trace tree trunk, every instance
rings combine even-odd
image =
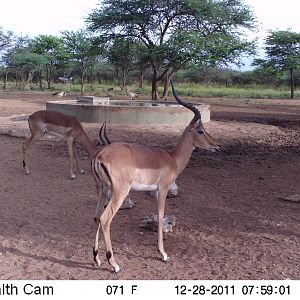
[[[8,68],[5,68],[5,75],[4,80],[3,89],[6,90],[8,78]]]
[[[146,72],[142,69],[141,68],[140,73],[139,88],[143,88],[144,86],[144,72]]]
[[[290,79],[291,95],[291,99],[294,99],[294,86],[295,88],[294,81],[294,77],[293,70],[291,67],[290,72]]]
[[[39,89],[42,90],[43,88],[42,77],[41,72],[38,72],[38,77]]]
[[[171,72],[167,72],[165,75],[164,88],[163,94],[161,98],[162,100],[166,100],[166,98],[168,94],[168,90],[170,82],[170,81],[175,71],[174,69],[171,69]]]
[[[51,89],[51,65],[50,67],[47,63],[46,68],[46,74],[47,88],[50,89]]]
[[[160,80],[165,77],[168,73],[170,69],[171,68],[167,68],[161,73],[163,74],[159,75],[159,68],[154,65],[153,68],[152,88],[152,100],[157,100],[158,98],[158,84]],[[171,73],[172,75],[172,72]]]
[[[157,100],[158,98],[158,72],[156,67],[153,67],[153,71],[152,86],[152,95],[151,93],[152,100]]]
[[[25,83],[25,90],[29,90],[30,88],[30,83],[31,83],[34,76],[34,71],[28,71],[27,79]]]
[[[121,75],[120,84],[122,92],[124,90],[126,90],[127,78],[127,71],[125,70],[121,70]]]
[[[15,71],[15,79],[16,77],[15,86],[16,90],[19,86],[20,87],[22,88],[22,84],[23,78],[20,73],[21,72]],[[19,82],[20,80],[20,84]]]
[[[84,74],[81,74],[80,79],[81,91],[81,95],[84,95]]]
[[[92,91],[96,90],[94,88],[95,79],[93,75],[91,75],[87,78],[89,78],[89,82],[91,90]]]

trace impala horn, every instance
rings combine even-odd
[[[104,146],[111,144],[111,142],[107,136],[106,131],[106,122],[103,122],[103,123],[100,129],[99,134],[100,141],[102,142],[102,145],[106,145]],[[99,142],[98,141],[97,146],[101,143]],[[104,139],[103,137],[104,135]]]
[[[190,103],[186,103],[181,100],[178,96],[173,85],[171,79],[170,82],[170,86],[171,84],[173,94],[177,102],[181,105],[187,108],[193,112],[194,113],[194,117],[191,122],[190,124],[195,124],[196,121],[199,120],[201,121],[201,114],[199,110],[193,105]]]
[[[109,139],[107,135],[106,128],[106,122],[104,122],[105,126],[104,124],[104,135],[107,145],[111,144],[111,141]]]

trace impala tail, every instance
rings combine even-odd
[[[110,176],[107,169],[103,163],[101,161],[100,163],[99,155],[97,155],[97,159],[93,159],[91,164],[92,168],[92,173],[95,179],[99,180],[100,181],[106,185],[107,187],[111,187],[111,181]]]

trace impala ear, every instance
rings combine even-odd
[[[201,120],[199,119],[195,122],[194,127],[198,127],[201,123]]]
[[[200,119],[196,120],[196,121],[193,125],[194,128],[196,128],[201,125],[202,125],[201,119]]]

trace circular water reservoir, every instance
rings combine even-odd
[[[46,104],[46,110],[55,110],[67,114],[75,116],[80,122],[97,123],[101,123],[105,121],[111,124],[164,124],[187,123],[192,119],[194,115],[191,111],[175,102],[138,101],[111,100],[107,99],[95,98],[95,101],[68,100],[60,101],[48,101]],[[210,110],[209,105],[195,105],[201,113],[203,123],[210,122]],[[94,98],[92,97],[83,97],[86,98]]]

